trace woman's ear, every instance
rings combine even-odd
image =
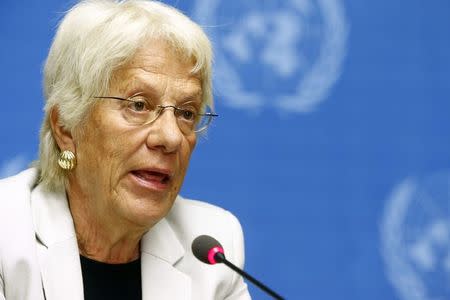
[[[75,144],[73,140],[72,133],[63,126],[61,120],[60,114],[57,106],[54,106],[50,112],[50,123],[53,135],[61,151],[69,150],[75,153]]]

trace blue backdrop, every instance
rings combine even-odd
[[[289,299],[310,299],[423,300],[450,299],[450,103],[450,2],[446,0],[421,1],[260,0],[180,0],[166,2],[181,9],[205,27],[215,44],[215,89],[216,109],[221,116],[199,143],[183,188],[184,196],[208,201],[229,209],[241,219],[246,239],[246,269]],[[2,90],[0,117],[0,176],[4,177],[20,170],[36,157],[43,102],[41,85],[43,64],[59,17],[74,2],[62,0],[31,1],[17,0],[2,0],[0,4],[0,79]],[[252,287],[253,299],[269,299]]]

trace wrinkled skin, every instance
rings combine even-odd
[[[75,169],[70,172],[67,192],[70,206],[76,229],[81,253],[96,260],[114,263],[128,261],[139,257],[139,241],[143,234],[169,212],[184,180],[190,157],[196,143],[196,133],[185,135],[179,129],[172,109],[166,109],[155,122],[142,126],[131,125],[124,121],[121,111],[123,107],[123,101],[101,99],[94,99],[96,103],[80,129],[71,133],[58,126],[58,112],[54,111],[52,117],[52,127],[61,150],[71,150],[76,154],[77,162]],[[189,100],[201,102],[201,80],[190,72],[193,66],[192,61],[184,59],[167,47],[166,43],[157,40],[151,41],[139,50],[132,61],[114,74],[110,90],[107,96],[130,97],[138,92],[143,93],[159,104],[168,105],[179,105]],[[158,170],[170,174],[170,180],[162,184],[158,178],[140,178],[133,172],[145,169]]]

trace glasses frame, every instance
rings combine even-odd
[[[166,108],[173,108],[174,115],[177,111],[183,111],[185,110],[181,108],[174,105],[157,105],[158,111],[157,109],[156,115],[154,119],[141,125],[142,126],[150,124],[156,121],[162,113]],[[207,123],[202,127],[193,131],[193,132],[198,133],[203,131],[207,128],[214,118],[214,117],[218,117],[219,115],[215,113],[199,113],[196,115],[203,117],[209,117]],[[133,95],[132,97],[126,98],[114,96],[95,96],[92,98],[99,99],[113,99],[123,101],[134,102],[134,101],[130,99],[132,98],[139,95]]]

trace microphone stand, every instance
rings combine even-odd
[[[219,262],[223,263],[236,272],[254,284],[262,290],[264,291],[275,299],[280,300],[285,300],[281,296],[253,277],[249,274],[242,270],[226,259],[224,254],[220,252],[217,252],[214,257],[217,262]]]

